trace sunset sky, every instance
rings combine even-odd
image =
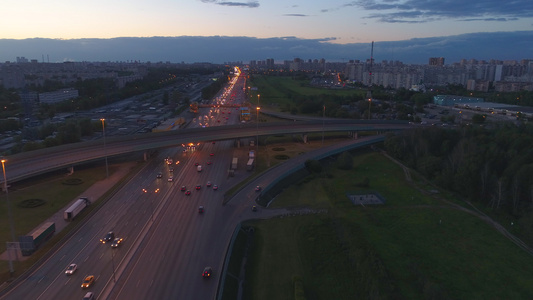
[[[46,38],[61,39],[172,36],[237,36],[262,38],[281,37],[294,37],[304,39],[323,39],[337,44],[358,43],[367,43],[371,41],[395,41],[408,39],[482,32],[528,31],[533,29],[533,0],[504,1],[500,0],[362,0],[355,1],[335,0],[326,1],[306,0],[257,0],[253,1],[185,0],[88,0],[4,0],[2,4],[2,16],[0,20],[0,38],[7,39]]]

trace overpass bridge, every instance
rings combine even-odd
[[[350,132],[368,131],[382,133],[388,131],[404,130],[410,127],[407,122],[399,121],[355,120],[322,120],[324,121],[288,122],[278,122],[258,124],[243,124],[174,130],[170,131],[113,137],[106,137],[104,148],[104,139],[70,144],[21,153],[7,157],[5,167],[8,181],[12,182],[30,178],[37,175],[64,168],[76,166],[88,162],[128,153],[143,152],[156,149],[176,146],[193,142],[199,142],[223,140],[271,135],[345,131]]]

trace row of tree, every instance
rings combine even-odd
[[[385,142],[385,146],[387,153],[403,162],[440,186],[453,191],[471,200],[483,204],[496,210],[503,210],[516,216],[520,215],[533,207],[533,126],[526,124],[516,125],[509,123],[486,126],[465,126],[459,129],[427,128],[419,128],[388,136]]]

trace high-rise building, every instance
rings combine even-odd
[[[434,66],[443,66],[444,64],[444,60],[446,60],[442,57],[432,57],[430,58],[429,59],[429,65]]]

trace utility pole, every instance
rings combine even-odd
[[[374,41],[372,41],[371,48],[370,66],[369,69],[369,87],[367,93],[367,98],[369,103],[368,118],[369,119],[371,119],[371,112],[372,92],[372,83],[373,85],[372,77],[373,57],[373,53]]]

